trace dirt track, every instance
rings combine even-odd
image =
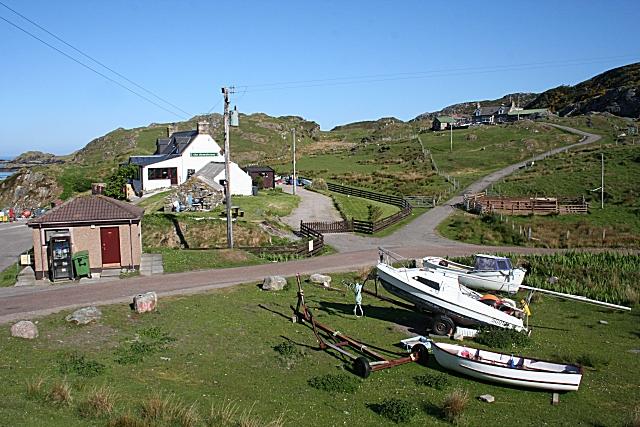
[[[384,246],[407,258],[425,257],[430,255],[451,256],[467,255],[481,251],[496,251],[528,253],[552,252],[544,249],[504,247],[488,247],[462,244],[444,239],[435,233],[435,226],[451,214],[453,205],[461,202],[463,192],[478,192],[522,166],[523,162],[494,173],[478,181],[440,207],[431,210],[417,218],[401,230],[386,238],[368,238],[345,234],[341,235],[326,235],[326,242],[338,249],[341,253],[317,258],[273,264],[216,270],[214,274],[209,270],[145,277],[139,277],[96,284],[79,284],[59,286],[39,286],[19,288],[0,288],[0,324],[42,316],[63,310],[91,305],[104,305],[118,303],[130,303],[135,294],[153,291],[160,296],[174,294],[190,294],[241,283],[261,282],[265,277],[272,275],[292,276],[296,273],[307,274],[315,273],[346,272],[374,266],[378,257],[377,246]],[[583,142],[572,146],[581,145],[597,141],[601,137],[559,126],[557,127],[587,136]],[[556,153],[572,147],[565,147],[549,152]],[[318,205],[312,201],[309,206],[315,211]],[[546,153],[533,159],[536,160],[550,153]]]

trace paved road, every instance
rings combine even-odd
[[[435,226],[451,214],[453,205],[461,202],[463,193],[481,191],[492,183],[511,173],[526,163],[522,162],[490,175],[471,185],[446,203],[422,215],[406,227],[390,236],[382,239],[366,238],[350,235],[327,235],[327,242],[342,251],[338,254],[310,259],[273,264],[216,270],[214,275],[208,270],[147,277],[139,277],[97,284],[80,284],[61,286],[39,286],[20,288],[0,288],[0,324],[42,316],[63,310],[91,305],[101,305],[131,302],[134,295],[151,291],[157,292],[159,296],[175,294],[190,294],[241,283],[259,283],[266,277],[272,275],[293,276],[296,272],[304,275],[314,273],[347,272],[373,267],[378,258],[377,245],[384,246],[409,259],[433,255],[461,256],[483,251],[519,252],[524,254],[554,252],[536,248],[488,247],[463,244],[446,240],[435,233]],[[600,136],[574,131],[587,137],[580,145],[597,141]],[[556,153],[572,147],[554,149],[551,153]],[[566,130],[573,131],[568,128],[557,126]],[[539,159],[542,155],[533,158]]]
[[[25,220],[19,220],[12,223],[0,223],[0,271],[3,271],[18,260],[18,256],[24,251],[33,247],[33,241],[31,229],[27,228]]]

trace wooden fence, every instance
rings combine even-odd
[[[518,198],[494,197],[488,197],[483,193],[464,196],[464,205],[466,210],[475,210],[481,213],[492,212],[500,212],[507,213],[511,215],[523,215],[534,214],[538,215],[559,214],[588,214],[588,203],[580,196],[562,196]]]
[[[301,222],[301,232],[303,227],[309,228],[321,233],[331,233],[358,232],[366,234],[374,234],[379,231],[383,230],[401,221],[412,214],[412,207],[409,201],[401,197],[382,194],[331,183],[327,183],[329,191],[337,192],[342,194],[346,194],[400,207],[400,211],[374,222],[353,219],[333,222]]]
[[[235,249],[243,250],[258,255],[278,255],[296,257],[310,257],[319,253],[324,247],[324,236],[320,233],[310,228],[301,226],[301,233],[310,239],[295,244],[280,246],[244,246],[236,247]],[[184,250],[204,250],[219,249],[221,248],[187,248]]]
[[[403,197],[383,194],[368,191],[327,182],[327,186],[329,191],[340,193],[363,198],[379,202],[396,206],[403,208],[405,204]]]

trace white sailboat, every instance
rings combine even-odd
[[[477,253],[474,267],[453,262],[440,257],[426,257],[422,259],[424,266],[438,270],[450,272],[459,276],[460,283],[465,286],[475,289],[483,289],[495,292],[517,293],[526,273],[525,269],[512,267],[511,263],[509,258]]]

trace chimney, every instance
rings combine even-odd
[[[167,137],[170,138],[171,138],[172,134],[178,131],[178,129],[177,125],[169,125],[167,128]]]
[[[200,134],[209,134],[209,122],[203,121],[197,123],[197,133]]]

